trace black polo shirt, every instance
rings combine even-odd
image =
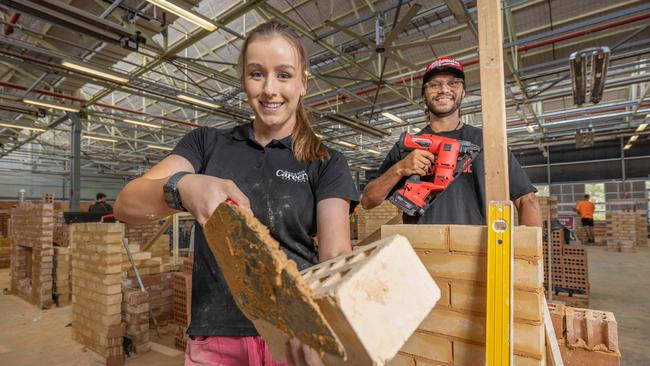
[[[423,215],[409,216],[403,213],[403,220],[405,224],[445,224],[486,225],[485,204],[485,165],[490,163],[484,161],[482,152],[477,155],[471,166],[471,172],[461,174],[442,192],[438,196],[434,202]],[[514,200],[528,193],[536,191],[514,155],[509,151],[508,160],[510,192],[510,199]],[[469,141],[478,146],[483,146],[482,130],[465,124],[461,129],[452,131],[436,133],[428,126],[421,130],[417,135],[426,134],[433,134],[455,139]],[[396,143],[386,157],[377,174],[382,175],[393,165],[407,156],[410,152],[402,151]],[[403,186],[407,178],[405,176],[394,186],[388,196],[389,197],[398,189]],[[432,176],[422,179],[426,181],[431,180]]]
[[[346,160],[340,152],[328,148],[330,159],[323,161],[300,162],[293,157],[291,137],[271,141],[265,147],[256,142],[250,123],[230,129],[198,128],[185,135],[171,153],[185,158],[191,163],[196,173],[232,180],[249,199],[253,213],[269,230],[272,236],[277,240],[288,257],[296,262],[300,271],[319,262],[312,237],[316,235],[317,226],[316,215],[316,206],[319,201],[328,198],[340,198],[352,201],[353,206],[358,200],[358,193],[353,183]],[[192,318],[188,333],[194,336],[252,336],[258,334],[252,324],[241,312],[236,305],[213,255],[206,242],[202,229],[198,225],[195,240],[192,298]]]

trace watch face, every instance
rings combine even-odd
[[[164,186],[163,192],[164,198],[169,207],[176,208],[176,202],[173,191],[170,187],[166,186]]]

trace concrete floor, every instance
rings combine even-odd
[[[637,253],[630,254],[607,252],[604,247],[589,247],[589,272],[591,288],[590,308],[613,312],[618,322],[619,345],[622,353],[622,366],[650,366],[650,248],[638,248]],[[71,327],[67,327],[71,319],[71,306],[41,311],[16,296],[0,295],[0,363],[4,365],[39,366],[46,363],[50,366],[100,366],[104,364],[99,356],[72,340]],[[145,365],[170,366],[182,365],[183,360],[182,354],[171,357],[155,351],[151,351],[135,358],[128,358],[126,366]],[[9,287],[8,269],[0,269],[0,289]],[[169,334],[165,335],[163,330],[163,339],[156,339],[152,331],[153,341],[170,346],[172,342]]]
[[[5,365],[36,366],[46,365],[51,366],[101,366],[105,365],[103,358],[72,339],[72,329],[69,325],[72,317],[71,306],[41,310],[16,296],[10,295],[4,295],[0,294],[0,364]],[[183,364],[184,357],[182,352],[162,346],[163,351],[170,351],[177,354],[173,357],[153,350],[133,358],[128,358],[125,365],[132,366],[142,365],[171,366],[178,366]],[[155,333],[150,334],[152,341],[168,346],[173,346],[173,335],[163,330],[160,339],[156,338]],[[9,288],[9,269],[0,269],[0,289]]]
[[[618,324],[619,345],[622,356],[621,366],[650,366],[650,248],[637,248],[637,253],[629,253],[607,252],[604,247],[590,247],[588,253],[590,288],[590,308],[613,312]]]

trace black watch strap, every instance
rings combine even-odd
[[[172,175],[165,184],[163,188],[165,200],[168,206],[174,209],[178,210],[187,211],[183,206],[180,194],[177,185],[178,181],[186,175],[189,174],[194,174],[190,172],[182,171],[184,172],[178,172]]]

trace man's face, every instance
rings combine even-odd
[[[429,112],[438,117],[447,117],[457,112],[465,95],[464,85],[463,80],[450,73],[441,73],[436,75],[425,84],[423,97]]]

